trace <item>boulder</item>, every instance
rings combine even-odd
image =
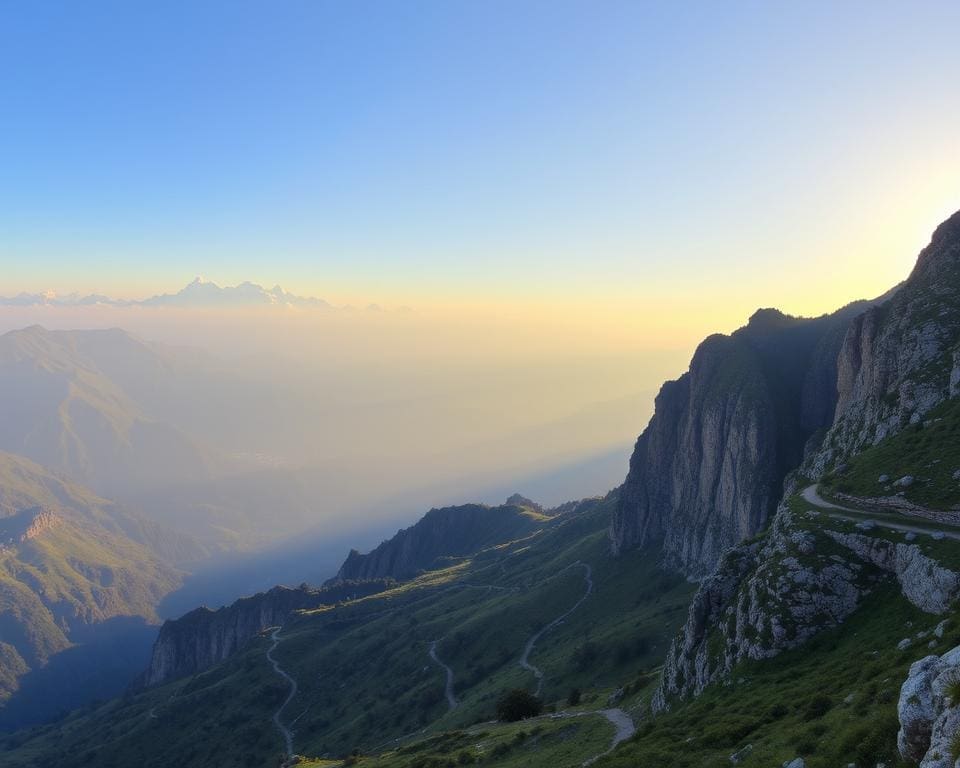
[[[930,655],[912,664],[907,677],[901,688],[897,709],[900,726],[897,739],[899,753],[904,759],[919,764],[919,768],[954,768],[953,743],[955,735],[960,731],[960,701],[954,701],[950,693],[960,679],[960,645],[942,656]]]

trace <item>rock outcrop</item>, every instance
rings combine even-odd
[[[942,656],[930,655],[912,664],[907,678],[901,688],[897,709],[900,725],[897,741],[901,757],[924,768],[953,768],[958,757],[955,745],[956,734],[960,731],[960,700],[955,699],[960,688],[960,645]]]
[[[746,326],[730,336],[712,335],[695,352],[689,371],[678,380],[666,383],[657,397],[654,416],[636,444],[610,533],[613,552],[661,540],[666,564],[697,580],[712,572],[724,550],[764,529],[780,497],[785,474],[800,464],[807,439],[830,425],[836,402],[836,359],[846,325],[869,304],[862,302],[816,319],[793,318],[771,309],[757,311]]]
[[[501,544],[527,535],[544,524],[544,516],[538,506],[515,494],[508,503],[497,507],[475,504],[432,509],[414,525],[402,530],[366,555],[352,549],[332,583],[344,580],[361,580],[379,578],[407,579],[423,571],[442,566],[445,560],[469,556],[485,548]]]
[[[314,588],[303,585],[297,588],[278,586],[266,592],[242,599],[215,611],[205,607],[196,609],[178,619],[165,621],[154,644],[149,665],[141,680],[145,686],[153,686],[206,669],[230,657],[266,628],[283,625],[295,611],[324,606],[381,592],[392,584],[385,579],[364,582],[344,582],[332,587]]]
[[[960,211],[938,227],[929,244],[921,253],[910,277],[890,299],[855,318],[845,336],[838,359],[838,397],[834,422],[821,449],[811,463],[811,474],[818,475],[833,464],[879,442],[908,425],[920,422],[926,413],[946,399],[960,394],[960,215]]]
[[[735,665],[744,660],[769,658],[801,644],[824,629],[841,624],[882,579],[894,577],[907,600],[928,613],[943,613],[960,594],[960,575],[923,554],[919,545],[908,543],[909,534],[871,529],[871,535],[859,533],[853,523],[834,519],[812,510],[797,515],[785,504],[780,507],[767,537],[760,541],[743,544],[728,551],[714,574],[702,582],[692,604],[685,626],[668,651],[660,684],[651,705],[655,712],[668,708],[670,700],[699,694],[708,684],[727,678]]]
[[[614,550],[662,539],[666,562],[694,577],[703,576],[730,546],[715,572],[701,583],[682,633],[672,644],[652,706],[663,710],[671,698],[698,694],[708,683],[724,678],[739,661],[772,656],[847,618],[878,579],[894,577],[906,597],[925,612],[943,612],[960,593],[960,575],[925,555],[910,532],[897,540],[853,524],[806,525],[820,515],[810,510],[801,519],[782,501],[765,543],[739,544],[764,526],[768,510],[779,496],[777,484],[805,453],[802,474],[816,478],[845,459],[919,421],[936,405],[960,393],[960,216],[958,212],[937,229],[908,280],[868,306],[854,305],[833,316],[812,321],[764,319],[762,334],[752,323],[729,337],[709,338],[696,353],[689,373],[662,389],[652,421],[638,441],[611,533]],[[786,331],[804,327],[805,335],[792,340]],[[809,323],[822,323],[815,333]]]
[[[55,526],[58,522],[58,518],[53,511],[38,506],[23,510],[4,518],[0,518],[0,547],[19,545],[38,537]]]

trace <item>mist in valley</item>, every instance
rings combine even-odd
[[[532,314],[522,319],[472,311],[267,307],[96,307],[33,306],[0,308],[0,381],[13,397],[0,407],[0,449],[27,457],[189,540],[177,565],[191,576],[159,607],[162,616],[174,616],[201,604],[216,606],[278,583],[321,582],[334,573],[351,546],[365,551],[434,507],[477,501],[496,505],[518,490],[549,507],[571,499],[601,494],[622,482],[631,444],[649,416],[656,384],[682,368],[683,349],[638,349],[610,322],[580,319],[577,326]]]

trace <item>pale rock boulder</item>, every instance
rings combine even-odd
[[[953,701],[949,692],[952,684],[960,679],[960,645],[942,656],[930,655],[912,664],[907,677],[901,688],[898,704],[898,716],[900,724],[898,735],[898,749],[903,759],[917,762],[920,768],[954,768],[952,744],[954,737],[960,730],[960,701]]]

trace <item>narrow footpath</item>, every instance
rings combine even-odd
[[[541,637],[560,624],[568,617],[579,608],[582,603],[593,593],[592,569],[590,565],[581,562],[577,562],[568,567],[581,566],[584,570],[585,592],[574,605],[537,632],[529,639],[519,662],[520,667],[533,673],[538,682],[535,695],[539,697],[542,691],[544,680],[543,671],[529,661],[530,656]]]
[[[819,494],[817,485],[810,485],[801,492],[802,498],[810,504],[823,510],[831,517],[854,522],[862,522],[872,514],[869,510],[848,508],[823,499]],[[960,540],[960,532],[944,528],[936,527],[935,521],[930,521],[927,526],[912,525],[906,522],[891,520],[891,512],[877,510],[874,520],[877,526],[925,535],[937,534],[949,539]],[[843,514],[844,512],[853,514]]]
[[[279,634],[283,627],[277,627],[272,630],[271,637],[273,643],[267,651],[266,656],[276,674],[282,677],[290,686],[290,691],[286,698],[278,709],[273,715],[272,719],[283,738],[285,743],[285,752],[288,757],[293,755],[293,732],[281,722],[281,714],[297,693],[298,688],[296,680],[282,669],[277,661],[273,656],[274,651],[281,641]]]
[[[448,704],[450,712],[455,709],[459,703],[454,692],[454,674],[452,668],[446,664],[437,656],[436,649],[439,641],[435,640],[431,643],[429,650],[429,655],[432,660],[445,671],[446,678],[445,689],[445,694]]]

